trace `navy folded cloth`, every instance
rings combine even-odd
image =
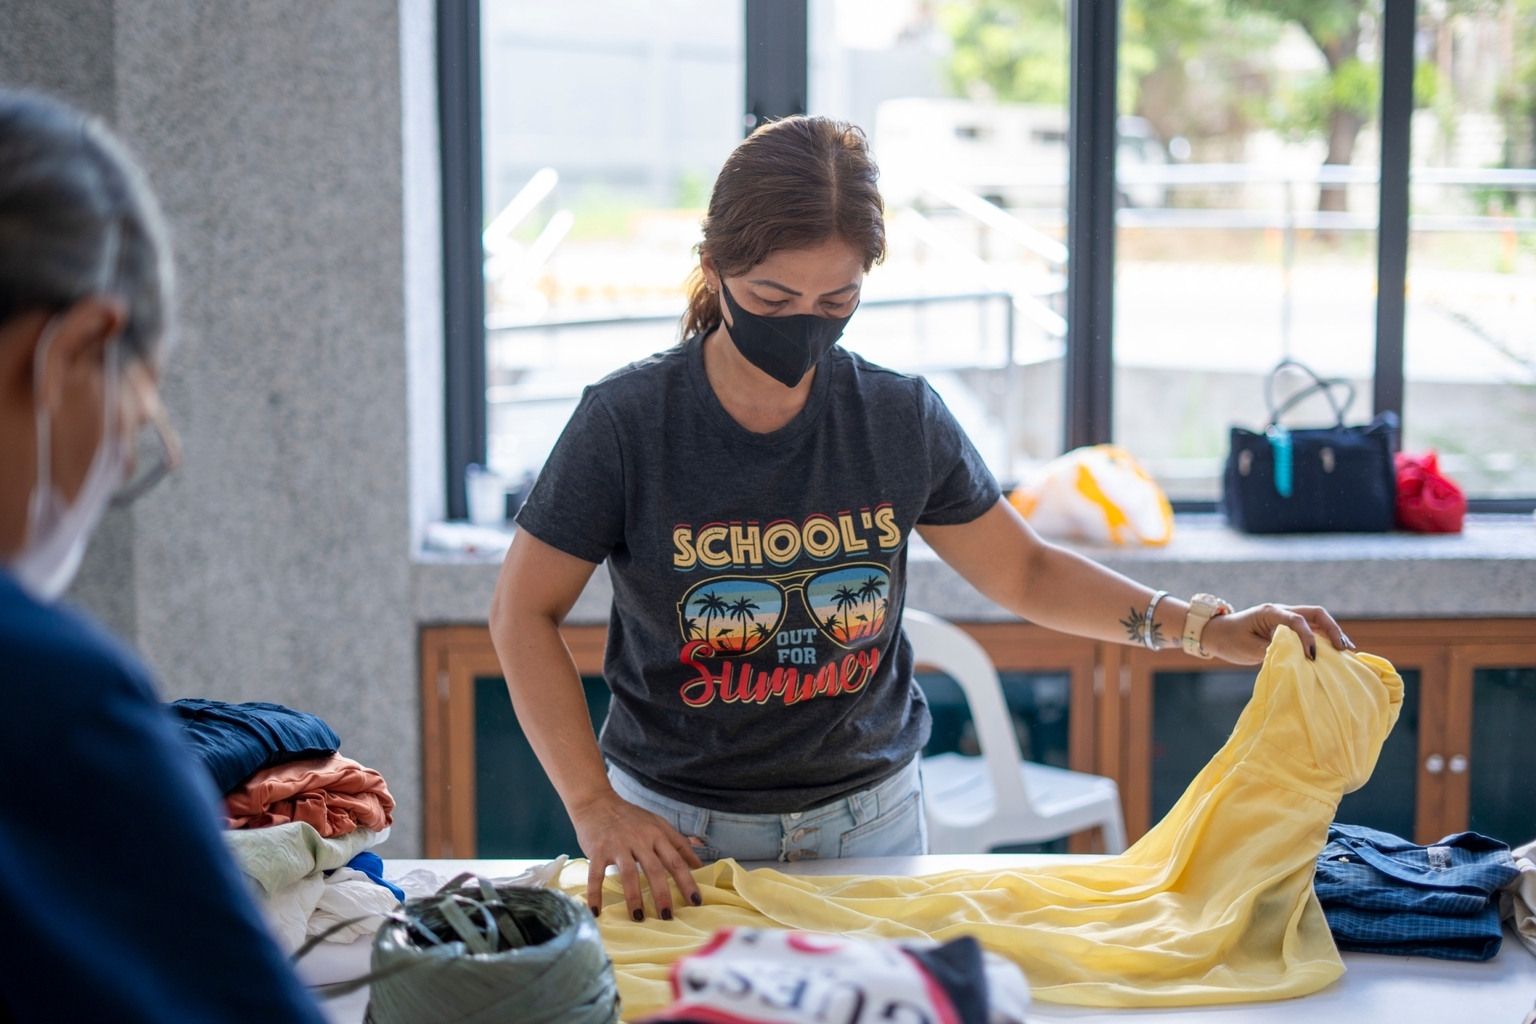
[[[182,736],[211,773],[221,794],[228,794],[257,771],[296,760],[331,756],[341,744],[336,733],[319,717],[272,703],[259,702],[235,704],[205,699],[183,699],[166,706],[175,718]]]
[[[1364,827],[1335,823],[1330,827],[1328,841],[1317,859],[1314,887],[1339,949],[1397,955],[1420,955],[1449,960],[1487,960],[1497,954],[1503,936],[1495,894],[1519,875],[1506,844],[1470,831],[1451,835],[1430,846],[1420,846],[1400,837]]]

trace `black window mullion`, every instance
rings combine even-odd
[[[437,7],[439,111],[442,183],[447,503],[449,519],[467,518],[466,469],[470,464],[485,464],[487,445],[485,300],[484,282],[480,36],[480,0],[439,0]]]
[[[744,0],[745,102],[744,128],[747,135],[765,121],[808,112],[808,0]]]
[[[1113,364],[1113,297],[1116,188],[1118,3],[1114,0],[1073,0],[1070,11],[1071,66],[1069,108],[1068,245],[1065,428],[1065,449],[1110,442],[1112,436]]]
[[[1378,414],[1389,411],[1402,415],[1404,391],[1404,343],[1407,257],[1409,244],[1410,174],[1410,137],[1413,96],[1416,0],[1383,0],[1382,82],[1378,244],[1378,284],[1374,382],[1374,411]]]

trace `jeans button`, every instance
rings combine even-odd
[[[797,843],[804,839],[805,829],[802,828],[793,833],[790,840]]]
[[[793,820],[798,820],[802,817],[802,812],[793,812],[788,816]]]

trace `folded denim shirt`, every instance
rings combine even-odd
[[[1370,828],[1336,823],[1330,827],[1327,844],[1319,855],[1313,885],[1339,949],[1400,955],[1421,955],[1450,960],[1486,960],[1497,954],[1502,936],[1495,894],[1519,875],[1506,844],[1472,832],[1458,833],[1427,847]]]

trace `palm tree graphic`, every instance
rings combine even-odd
[[[753,626],[753,632],[756,636],[758,640],[757,646],[761,646],[773,632],[769,626],[761,623],[758,623]]]
[[[696,639],[700,636],[698,624],[696,619],[684,617],[683,622],[683,628],[686,637]]]
[[[865,621],[870,623],[869,632],[874,632],[873,621],[879,599],[886,584],[882,578],[871,574],[863,582],[857,592],[857,597],[869,603],[870,613],[869,617],[863,617]]]
[[[729,614],[741,624],[741,642],[739,650],[743,652],[747,651],[748,629],[748,619],[755,623],[755,612],[759,609],[759,605],[749,597],[742,596],[729,605]]]
[[[845,642],[851,638],[851,632],[849,622],[848,611],[859,603],[860,598],[854,590],[846,586],[842,586],[833,594],[833,602],[839,612],[843,614],[843,634]]]
[[[715,616],[727,613],[729,607],[713,590],[703,592],[695,598],[695,610],[705,614],[704,638],[708,641],[711,637],[711,629]]]

